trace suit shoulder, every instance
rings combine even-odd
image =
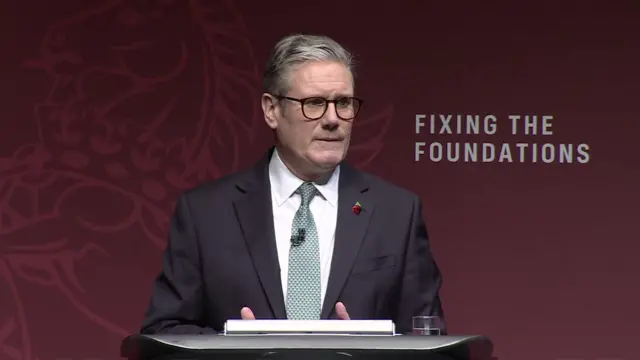
[[[419,199],[418,195],[412,191],[406,188],[397,185],[377,175],[371,173],[361,172],[372,188],[378,192],[385,194],[385,196],[398,199],[402,201],[409,201],[411,202],[420,200]]]
[[[242,171],[229,174],[221,177],[217,179],[202,183],[194,187],[183,192],[182,197],[187,198],[189,202],[198,201],[198,199],[204,199],[209,200],[213,198],[225,197],[229,198],[229,195],[232,194],[235,189],[237,182],[245,175],[246,171]]]
[[[371,173],[363,173],[364,178],[368,181],[370,189],[374,194],[374,198],[376,203],[376,211],[386,225],[391,224],[403,224],[407,229],[413,224],[416,215],[422,211],[422,202],[419,196],[409,189],[402,187]]]

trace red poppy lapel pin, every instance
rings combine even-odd
[[[362,209],[362,207],[360,203],[359,202],[355,202],[357,203],[352,207],[352,211],[357,215],[359,215],[361,213]]]

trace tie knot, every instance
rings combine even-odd
[[[316,187],[311,183],[305,182],[307,183],[304,183],[298,188],[296,192],[301,195],[302,206],[309,206],[310,203],[314,196],[318,195],[318,191]]]

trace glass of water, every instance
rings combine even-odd
[[[414,316],[412,322],[413,320],[413,335],[441,335],[442,330],[444,329],[444,324],[442,319],[438,316]]]

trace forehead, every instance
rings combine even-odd
[[[321,96],[344,95],[353,95],[353,79],[351,73],[343,63],[335,62],[307,62],[296,67],[290,74],[290,89],[292,95],[303,96]]]

